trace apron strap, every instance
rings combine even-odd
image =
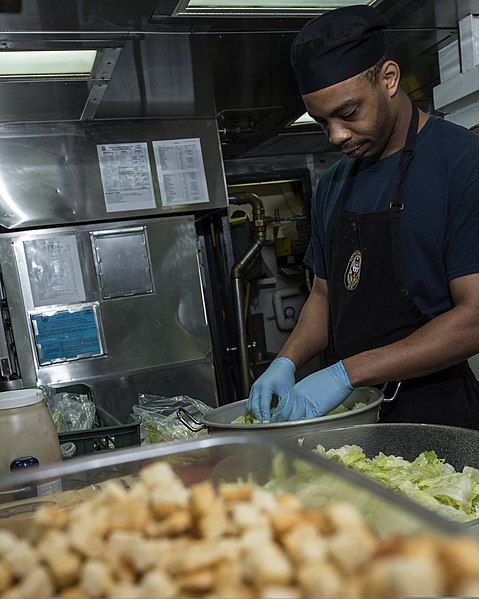
[[[407,133],[405,144],[402,150],[399,165],[399,181],[394,200],[390,203],[390,207],[393,211],[398,212],[402,210],[404,206],[403,193],[403,181],[408,167],[414,155],[414,150],[416,141],[419,118],[419,112],[417,106],[411,101],[412,111]],[[360,168],[361,159],[359,158],[354,160],[340,194],[339,209],[343,207],[350,192],[353,186],[355,178]]]
[[[408,167],[411,161],[414,156],[414,152],[417,134],[417,130],[419,119],[419,112],[417,106],[411,102],[412,106],[412,112],[407,134],[405,145],[402,151],[399,164],[399,181],[394,200],[390,203],[390,209],[396,212],[400,211],[404,208],[403,189],[403,182]]]

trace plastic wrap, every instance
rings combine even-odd
[[[140,428],[141,444],[147,444],[188,438],[207,434],[207,431],[194,432],[186,428],[177,418],[177,411],[180,407],[186,409],[198,419],[212,410],[211,406],[185,395],[173,397],[166,397],[147,394],[138,394],[138,404],[132,407],[132,417],[140,422]]]
[[[61,392],[57,392],[54,388],[43,387],[42,390],[47,406],[52,416],[56,429],[58,433],[80,430],[84,430],[92,428],[94,423],[96,412],[96,408],[95,404],[87,394]]]

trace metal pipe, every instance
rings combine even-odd
[[[260,252],[266,240],[266,223],[264,206],[261,200],[257,195],[252,193],[240,192],[229,198],[229,202],[236,205],[247,204],[251,205],[253,209],[253,242],[244,255],[232,266],[231,276],[234,310],[236,318],[237,340],[241,381],[241,387],[243,398],[247,398],[250,390],[249,363],[249,352],[244,305],[245,294],[244,289],[244,276],[248,267]]]

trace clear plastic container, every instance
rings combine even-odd
[[[11,472],[15,474],[24,470],[61,462],[60,446],[57,432],[49,411],[39,389],[31,388],[9,391],[0,393],[0,473],[4,476]],[[59,476],[52,479],[40,481],[33,490],[17,489],[14,494],[14,498],[29,496],[41,496],[61,491],[61,482]]]
[[[158,460],[167,462],[187,486],[208,479],[215,483],[249,481],[267,487],[278,493],[287,492],[296,495],[308,507],[321,509],[338,500],[347,500],[357,506],[369,524],[380,537],[395,534],[410,534],[422,531],[433,531],[444,534],[466,531],[463,526],[443,518],[367,478],[332,461],[304,450],[288,442],[251,434],[224,434],[189,440],[168,442],[77,457],[52,466],[30,469],[14,477],[10,474],[0,479],[0,501],[3,494],[19,482],[32,488],[52,479],[61,478],[64,492],[94,493],[106,479],[120,478],[125,486],[135,478],[145,465]]]

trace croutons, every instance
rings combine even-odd
[[[286,494],[277,495],[252,484],[222,484],[216,489],[209,480],[186,488],[167,463],[155,463],[144,468],[136,482],[129,489],[111,480],[95,494],[65,511],[42,505],[36,513],[30,538],[22,540],[5,531],[0,532],[0,598],[57,598],[61,599],[106,598],[139,599],[147,598],[276,599],[429,596],[479,596],[479,541],[466,535],[437,538],[430,534],[380,539],[370,530],[360,512],[352,503],[336,502],[319,511],[304,507],[296,496]]]

